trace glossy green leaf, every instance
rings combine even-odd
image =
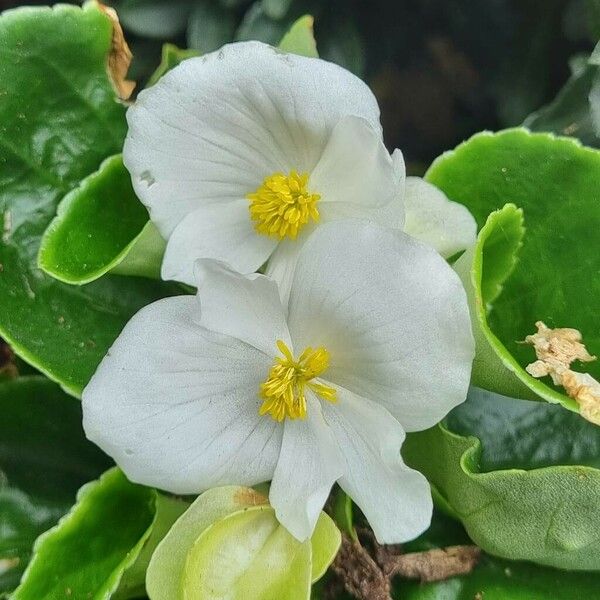
[[[0,129],[0,228],[3,232],[0,247],[0,333],[20,356],[57,381],[73,394],[79,394],[108,348],[129,318],[143,306],[178,289],[174,286],[139,279],[107,277],[81,288],[63,284],[43,274],[37,267],[37,255],[41,236],[55,215],[59,201],[97,168],[105,158],[120,151],[125,134],[124,106],[117,101],[106,71],[112,36],[112,23],[93,3],[82,8],[62,4],[53,8],[20,9],[4,13],[0,19]]]
[[[198,51],[193,49],[181,49],[174,45],[167,43],[162,46],[161,62],[148,81],[147,87],[153,85],[167,72],[188,58],[200,55]]]
[[[180,517],[159,545],[151,559],[147,574],[146,583],[149,596],[153,600],[172,600],[182,598],[186,564],[190,551],[207,530],[227,517],[257,507],[262,507],[268,510],[268,517],[264,520],[270,523],[274,531],[279,526],[266,497],[250,488],[235,486],[227,486],[209,490],[197,498],[187,511]],[[341,542],[341,535],[334,522],[323,512],[319,519],[309,547],[308,565],[311,572],[310,581],[315,581],[323,575],[335,557]],[[222,546],[216,554],[220,555],[222,560],[238,560]],[[227,528],[221,532],[220,540],[238,535],[235,526],[229,534]],[[199,569],[208,577],[214,575],[210,569]],[[193,576],[189,583],[190,587],[196,584]],[[250,552],[249,547],[245,547],[239,552]],[[277,534],[285,539],[291,536],[287,535]],[[217,544],[216,540],[212,538],[211,544]],[[246,600],[251,600],[252,596],[246,596]],[[233,575],[233,570],[226,576]]]
[[[529,563],[504,560],[484,554],[475,568],[470,574],[451,578],[444,581],[423,584],[417,581],[395,580],[393,597],[399,600],[473,600],[477,598],[484,600],[571,600],[595,597],[600,589],[600,575],[592,573],[572,572],[558,570]],[[462,530],[442,515],[434,513],[431,529],[415,541],[405,545],[405,551],[422,551],[452,545],[470,543]]]
[[[187,35],[187,46],[203,53],[214,51],[230,41],[233,37],[236,26],[236,18],[235,13],[230,11],[211,0],[199,0],[192,11],[188,24]]]
[[[403,454],[408,463],[425,474],[463,523],[471,538],[490,554],[517,560],[526,560],[563,569],[600,571],[600,506],[597,501],[600,494],[600,473],[597,456],[600,439],[597,428],[558,406],[512,399],[480,391],[473,387],[465,405],[451,413],[446,422],[424,432],[410,434],[403,448]],[[481,441],[472,435],[481,435]]]
[[[0,565],[0,593],[15,588],[29,560],[34,540],[43,532],[54,525],[74,502],[77,489],[84,483],[96,477],[111,464],[110,460],[86,439],[81,424],[81,405],[66,395],[57,385],[40,376],[27,376],[0,384],[0,498]]]
[[[138,199],[133,190],[130,176],[123,164],[120,154],[105,160],[97,171],[82,181],[80,185],[66,196],[59,204],[56,218],[50,224],[41,241],[38,262],[40,268],[58,280],[73,284],[87,283],[101,277],[123,260],[140,236],[148,220],[147,210]],[[151,266],[150,274],[157,274],[160,270],[160,263]]]
[[[518,257],[525,231],[523,224],[523,212],[512,204],[508,204],[500,210],[492,212],[478,235],[475,246],[467,250],[456,262],[454,267],[464,283],[474,324],[476,347],[476,353],[471,380],[473,385],[492,390],[515,397],[536,399],[540,396],[548,401],[561,403],[569,409],[577,410],[576,403],[558,392],[550,389],[540,381],[531,377],[515,359],[495,335],[488,324],[487,315],[495,299],[501,294],[504,284],[518,262]]]
[[[114,468],[104,474],[99,480],[88,484],[79,491],[77,503],[68,515],[61,519],[58,525],[36,540],[34,556],[26,571],[22,581],[13,596],[14,600],[41,600],[63,597],[105,599],[112,597],[123,581],[127,582],[126,589],[119,592],[121,597],[133,597],[143,591],[143,568],[136,568],[136,562],[152,538],[153,530],[159,518],[158,493],[152,489],[130,483],[118,468]],[[159,516],[169,524],[173,522],[185,505],[169,502]],[[131,572],[140,578],[136,583],[128,576]],[[165,525],[158,527],[164,533]]]
[[[234,513],[214,523],[199,536],[188,553],[182,581],[183,598],[203,598],[214,600],[222,599],[273,600],[284,598],[291,600],[308,600],[310,596],[311,572],[311,541],[300,543],[276,520],[273,509],[268,506],[256,506]]]
[[[535,322],[542,319],[549,327],[574,327],[582,332],[586,345],[592,354],[600,354],[600,330],[597,311],[592,310],[600,293],[600,278],[595,276],[600,269],[600,254],[595,249],[594,241],[600,228],[600,205],[597,200],[597,191],[600,187],[600,152],[580,146],[575,140],[544,134],[532,134],[522,128],[493,134],[479,134],[437,159],[427,173],[427,179],[442,189],[451,199],[462,203],[470,209],[481,228],[491,212],[511,201],[523,210],[526,231],[516,267],[504,283],[502,293],[486,308],[489,328],[497,340],[491,345],[496,354],[507,354],[521,369],[536,359],[533,349],[522,341],[535,330]],[[498,386],[485,383],[489,362],[478,356],[474,365],[474,382],[491,390],[515,395],[503,386],[515,375],[506,369],[505,378],[497,377]],[[560,401],[572,409],[574,403],[548,380],[535,382],[528,376],[521,379],[527,386],[551,401]],[[586,371],[596,378],[600,377],[600,361],[577,365],[577,370]]]
[[[305,15],[297,20],[283,37],[279,45],[281,49],[287,52],[309,57],[318,57],[317,48],[313,29],[314,21],[313,17],[309,15]]]

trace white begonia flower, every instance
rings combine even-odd
[[[279,281],[281,294],[286,300],[298,250],[318,224],[350,217],[364,218],[403,229],[405,172],[404,163],[398,150],[393,161],[383,143],[378,104],[367,85],[344,69],[326,61],[289,54],[258,42],[245,42],[228,45],[214,53],[185,61],[140,95],[127,114],[129,129],[122,158],[131,175],[136,193],[149,210],[150,216],[167,242],[162,268],[163,278],[194,284],[193,266],[196,258],[220,259],[242,274],[253,273],[268,261],[267,273]],[[445,236],[465,237],[456,227],[465,221],[446,220],[446,206],[437,202],[433,208],[434,219],[445,224]],[[428,194],[420,194],[418,209],[429,205]]]
[[[270,501],[283,525],[299,540],[308,539],[333,484],[337,481],[361,508],[382,544],[410,540],[428,527],[433,508],[427,479],[401,462],[400,448],[406,433],[433,426],[466,397],[474,348],[465,292],[457,276],[437,252],[401,232],[362,221],[348,220],[321,226],[302,247],[293,278],[288,311],[284,310],[276,284],[264,274],[239,275],[222,262],[206,259],[196,263],[198,295],[166,298],[144,308],[132,318],[107,354],[83,394],[84,427],[88,437],[114,458],[131,480],[182,494],[198,493],[212,487],[229,484],[252,485],[271,480]]]

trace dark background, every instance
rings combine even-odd
[[[315,30],[321,55],[354,71],[369,83],[379,99],[386,138],[390,147],[401,147],[413,172],[422,172],[434,157],[481,129],[495,130],[522,123],[527,115],[552,99],[569,77],[569,60],[579,53],[589,53],[600,35],[600,0],[183,0],[109,0],[108,4],[117,8],[135,57],[130,75],[142,85],[159,62],[161,45],[166,41],[206,52],[234,39],[254,38],[275,44],[297,16],[308,13],[315,15]],[[25,4],[47,4],[43,2],[20,2],[0,0],[2,9]]]

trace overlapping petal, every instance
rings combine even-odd
[[[114,458],[132,481],[179,493],[195,493],[222,484],[254,484],[271,479],[279,456],[282,432],[276,421],[258,416],[260,401],[257,390],[272,360],[253,347],[232,337],[209,331],[199,324],[199,308],[195,297],[185,296],[164,299],[146,307],[132,318],[107,354],[83,394],[84,427],[88,437]]]
[[[400,232],[370,223],[349,220],[324,225],[305,243],[295,271],[290,299],[288,323],[293,342],[297,347],[323,345],[330,351],[331,360],[326,379],[355,393],[380,403],[409,431],[424,429],[438,422],[452,408],[465,400],[474,348],[465,293],[458,277],[436,251]]]
[[[206,259],[197,261],[195,271],[200,309],[199,322],[206,328],[212,331],[225,334],[243,341],[263,352],[271,359],[277,352],[276,340],[283,340],[288,346],[292,346],[283,308],[279,296],[277,286],[274,281],[260,274],[241,275],[222,263],[213,260]]]

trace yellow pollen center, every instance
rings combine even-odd
[[[272,418],[279,422],[283,421],[286,417],[292,419],[305,419],[307,411],[305,388],[308,387],[324,399],[331,402],[336,402],[336,390],[331,387],[311,380],[324,372],[329,367],[329,353],[323,346],[316,349],[307,347],[296,361],[284,341],[278,340],[277,345],[283,356],[277,357],[269,372],[267,379],[260,385],[260,396],[264,401],[259,410],[260,415],[270,414]]]
[[[300,229],[312,219],[316,223],[319,219],[319,213],[316,205],[320,198],[319,194],[310,193],[307,189],[307,185],[309,177],[308,173],[299,174],[294,170],[288,175],[276,173],[265,178],[261,186],[254,192],[246,196],[251,203],[249,208],[251,217],[258,232],[265,235],[273,236],[281,240],[286,236],[294,240]]]

